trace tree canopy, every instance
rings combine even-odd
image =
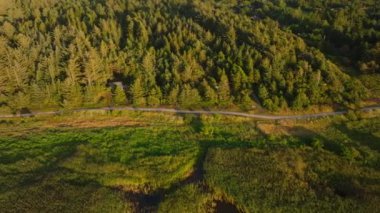
[[[332,14],[339,14],[343,6],[344,20],[338,15],[331,19],[328,13],[319,14],[318,10],[307,12],[309,8],[319,8],[307,1],[246,1],[130,0],[43,0],[15,0],[0,12],[0,107],[15,112],[25,107],[33,109],[101,106],[113,103],[121,104],[126,103],[138,106],[151,106],[166,105],[188,107],[228,107],[234,105],[246,107],[257,101],[270,111],[288,107],[299,110],[311,105],[336,103],[345,105],[360,101],[366,94],[365,89],[360,82],[346,74],[324,55],[324,50],[308,42],[311,35],[302,36],[302,27],[309,17],[319,17],[315,25],[329,32],[330,26],[334,26],[332,33],[321,33],[327,36],[326,42],[335,41],[333,36],[346,36],[355,47],[372,47],[356,58],[359,67],[365,72],[378,72],[379,27],[375,17],[379,16],[378,7],[361,12],[365,18],[358,20],[354,17],[348,17],[350,7],[356,8],[355,4],[336,3]],[[126,88],[110,89],[108,84],[113,81],[121,81]],[[333,1],[320,5],[320,7],[331,6]],[[288,19],[287,13],[293,14],[296,18]],[[358,29],[365,29],[361,35]],[[290,25],[291,31],[285,28]]]

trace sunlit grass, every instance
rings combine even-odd
[[[154,116],[140,117],[128,114],[126,120],[135,121],[151,120],[150,126],[118,126],[76,129],[72,127],[60,127],[54,124],[48,127],[35,128],[49,122],[43,118],[13,120],[15,135],[0,136],[0,206],[6,208],[5,212],[30,210],[36,212],[52,211],[87,212],[129,212],[136,208],[136,204],[127,198],[130,194],[157,195],[162,196],[156,204],[159,212],[208,212],[215,209],[216,201],[221,200],[237,205],[239,209],[249,212],[262,211],[335,211],[337,207],[342,211],[354,210],[372,212],[379,200],[380,183],[379,164],[379,117],[349,120],[344,118],[323,120],[310,125],[303,123],[267,123],[276,127],[273,131],[283,131],[278,134],[269,134],[259,129],[260,125],[257,121],[239,118],[229,118],[217,116],[188,116],[171,119],[170,125],[161,125],[162,120],[169,117]],[[57,123],[70,120],[68,116],[54,118]],[[105,117],[93,117],[93,121],[107,122]],[[125,120],[126,118],[109,114],[110,119]],[[197,179],[191,179],[196,172],[205,172]],[[1,125],[11,131],[7,121]],[[297,127],[297,134],[290,130]]]
[[[78,147],[75,155],[62,163],[62,167],[70,169],[91,177],[105,186],[116,187],[120,187],[128,191],[140,191],[147,193],[162,188],[168,188],[172,184],[189,176],[193,170],[199,151],[198,145],[193,141],[186,141],[180,136],[187,133],[183,131],[147,128],[133,129],[114,130],[112,135],[105,131],[100,131],[96,137],[90,138],[87,144]]]
[[[194,141],[183,136],[190,133],[187,128],[171,129],[164,127],[156,127],[136,128],[120,127],[109,129],[92,129],[79,131],[57,132],[52,131],[39,134],[14,137],[1,137],[0,142],[0,197],[3,204],[21,211],[23,209],[42,210],[44,205],[47,209],[62,208],[63,203],[68,202],[73,208],[79,205],[84,205],[85,209],[94,208],[100,201],[92,203],[91,199],[102,199],[101,196],[109,197],[114,201],[117,208],[124,208],[118,204],[121,195],[114,194],[118,191],[145,193],[150,193],[160,189],[168,188],[173,184],[190,176],[193,171],[199,152],[199,145]],[[19,199],[29,204],[10,205]],[[40,200],[49,196],[49,201],[40,202]],[[78,197],[79,202],[72,200],[71,196]],[[52,202],[50,207],[48,202]]]

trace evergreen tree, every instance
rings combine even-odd
[[[199,107],[199,103],[201,102],[201,98],[197,89],[196,88],[192,88],[189,84],[185,84],[182,89],[179,96],[179,102],[181,106],[186,107]]]
[[[117,85],[114,91],[113,100],[113,104],[117,106],[123,106],[127,104],[127,99],[126,94],[123,88],[123,87],[118,85],[118,87]]]
[[[126,103],[125,98],[120,90],[112,96],[108,83],[115,80],[129,82],[127,94],[132,104],[155,106],[160,104],[210,106],[228,107],[233,104],[249,106],[253,90],[257,93],[261,104],[270,110],[289,106],[300,110],[312,104],[337,104],[351,105],[364,99],[366,91],[362,83],[354,80],[358,76],[349,76],[333,63],[336,58],[348,58],[346,66],[357,66],[366,76],[379,72],[380,43],[375,1],[354,1],[349,4],[343,0],[311,1],[261,1],[257,4],[251,1],[182,1],[170,0],[161,5],[154,1],[119,0],[95,1],[84,0],[50,1],[16,1],[2,0],[0,6],[0,94],[3,98],[1,105],[19,108],[18,103],[22,105],[21,96],[30,97],[30,106],[34,108],[45,108],[95,106],[107,106],[114,99],[119,104]],[[185,95],[194,95],[194,100],[186,100]],[[326,53],[333,56],[330,60],[325,57]]]
[[[156,87],[151,89],[147,98],[147,103],[149,106],[156,107],[160,105],[161,104],[161,100],[160,100],[162,95],[160,90],[159,87]]]
[[[250,91],[246,90],[244,90],[241,95],[240,102],[241,107],[245,110],[249,110],[252,109],[254,103],[251,98],[250,95]]]
[[[206,103],[206,105],[210,105],[212,106],[216,104],[218,100],[218,96],[214,89],[210,86],[206,80],[204,79],[202,82],[202,90],[200,91],[203,91],[203,98]]]
[[[178,85],[176,85],[170,92],[167,99],[168,100],[168,104],[170,104],[176,106],[178,103],[178,98],[180,90]]]
[[[30,96],[22,92],[18,92],[11,100],[8,100],[8,105],[13,113],[27,113],[27,111],[23,111],[24,109],[26,110],[30,110]]]
[[[65,85],[63,95],[63,107],[66,109],[73,109],[81,107],[83,104],[83,96],[80,85],[78,84],[73,84],[75,85],[70,84],[66,84],[68,85]]]
[[[132,104],[135,106],[144,106],[146,105],[146,101],[145,92],[143,88],[143,86],[140,78],[136,78],[132,86],[130,91],[132,98]]]
[[[229,81],[227,76],[223,70],[220,77],[220,80],[218,88],[218,93],[219,105],[222,106],[228,106],[231,102],[231,97]]]

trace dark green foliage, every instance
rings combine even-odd
[[[288,107],[301,110],[311,105],[336,103],[346,105],[360,101],[365,95],[364,87],[345,74],[318,50],[307,46],[303,40],[279,26],[277,21],[253,17],[243,5],[256,5],[255,1],[199,1],[169,0],[153,1],[121,0],[115,1],[107,0],[91,1],[87,0],[47,1],[30,0],[14,2],[1,11],[0,28],[0,94],[2,108],[7,107],[16,112],[26,107],[31,109],[54,108],[72,108],[102,106],[109,106],[112,101],[112,96],[107,85],[113,81],[120,81],[124,83],[128,102],[136,106],[157,106],[163,104],[186,107],[226,107],[237,105],[250,110],[255,96],[266,109],[275,110]],[[276,18],[268,12],[273,6],[275,15],[293,4],[282,0],[279,5],[270,3],[260,3],[263,7],[258,10],[258,14]],[[364,70],[377,70],[378,44],[362,58]],[[378,31],[369,27],[363,38],[363,43],[369,46],[376,43]],[[120,90],[114,96],[116,104],[124,104],[126,100]],[[336,20],[337,26],[352,26]],[[308,4],[299,5],[301,11],[306,10]],[[362,21],[364,26],[377,24]],[[351,27],[349,32],[355,33],[356,28]],[[236,7],[241,8],[242,12],[236,12]],[[376,10],[368,14],[376,15]],[[355,35],[360,41],[362,37]]]
[[[293,32],[302,37],[310,44],[329,54],[337,56],[342,58],[347,57],[349,60],[347,64],[355,67],[364,73],[369,73],[380,72],[380,25],[379,23],[380,7],[376,0],[351,0],[353,1],[339,0],[309,1],[293,0],[270,1],[255,0],[249,0],[242,3],[234,5],[235,10],[252,16],[257,19],[269,17],[277,21],[282,25]]]

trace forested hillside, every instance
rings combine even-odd
[[[375,0],[314,0],[310,1],[294,0],[283,0],[271,1],[253,0],[233,5],[236,11],[256,17],[270,17],[277,21],[286,28],[307,40],[307,43],[318,48],[329,54],[339,57],[346,57],[350,60],[343,61],[347,64],[354,66],[363,73],[380,73],[380,4]]]
[[[363,72],[379,72],[379,7],[373,0],[349,2],[345,1],[311,1],[279,0],[267,1],[249,0],[245,1],[149,0],[0,0],[0,5],[7,5],[0,10],[0,111],[17,112],[23,110],[90,107],[113,105],[155,106],[164,105],[187,108],[196,107],[212,107],[227,108],[234,105],[249,110],[255,102],[272,111],[288,108],[300,110],[313,105],[334,103],[346,106],[357,103],[366,96],[366,89],[358,80],[346,74],[324,55],[329,53],[328,47],[338,53],[347,54]],[[350,11],[356,8],[355,4],[361,5],[359,17],[348,15],[357,14]],[[112,82],[122,82],[125,87],[112,87]]]

